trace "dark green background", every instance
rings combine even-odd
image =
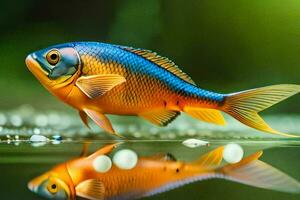
[[[8,109],[23,104],[31,104],[41,109],[65,107],[43,88],[35,79],[25,67],[24,60],[28,53],[54,44],[72,41],[97,41],[127,45],[155,50],[161,54],[170,58],[174,61],[198,83],[200,87],[224,93],[279,83],[300,83],[300,0],[255,0],[251,1],[241,0],[190,0],[186,1],[178,0],[125,0],[121,1],[113,0],[108,1],[92,0],[84,1],[80,0],[70,1],[54,0],[48,1],[37,0],[9,1],[1,1],[0,24],[1,28],[0,39],[0,92],[0,109]],[[275,111],[292,112],[300,112],[299,102],[299,96],[276,107]]]

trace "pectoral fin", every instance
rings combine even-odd
[[[89,109],[84,109],[84,111],[95,123],[106,131],[110,133],[119,137],[123,137],[116,133],[111,124],[111,123],[107,117],[103,114],[99,112]]]
[[[78,184],[75,189],[76,191],[76,195],[83,198],[87,199],[96,200],[103,200],[105,196],[105,187],[103,183],[100,180],[96,179],[88,179]]]
[[[122,76],[115,74],[100,74],[102,75],[97,75],[85,76],[81,77],[76,81],[76,85],[80,88],[80,90],[84,93],[90,98],[92,99],[102,95],[109,91],[116,86],[126,81],[126,79]]]
[[[165,126],[174,120],[180,113],[180,112],[169,110],[163,109],[159,109],[161,110],[155,110],[143,113],[137,114],[141,117],[149,121],[154,124],[158,125],[159,126]]]

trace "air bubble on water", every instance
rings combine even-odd
[[[53,135],[52,138],[53,140],[60,141],[62,140],[62,136],[57,134],[55,135]]]
[[[6,138],[9,139],[12,137],[10,135],[6,135]]]
[[[0,114],[0,125],[5,125],[7,123],[7,119],[5,115],[1,113]]]
[[[227,144],[224,148],[223,155],[224,160],[229,163],[236,163],[240,162],[243,157],[244,153],[243,149],[239,144],[233,143],[229,143],[231,144]]]
[[[41,130],[38,128],[34,128],[33,131],[34,134],[37,135],[41,133]]]
[[[182,144],[190,148],[193,148],[201,146],[205,146],[209,145],[209,142],[203,140],[195,139],[188,139],[184,141],[183,140]]]
[[[40,114],[36,116],[35,119],[35,125],[38,126],[42,127],[47,126],[48,122],[48,119],[46,115]]]
[[[37,142],[37,143],[42,142],[46,142],[50,140],[46,137],[42,135],[32,135],[30,138],[30,142],[34,143]]]
[[[104,173],[109,171],[110,170],[112,166],[112,162],[110,158],[108,156],[104,155],[99,155],[101,156],[98,156],[94,159],[92,164],[95,171],[100,173]]]
[[[15,141],[14,144],[15,146],[19,146],[20,144],[20,142],[19,141]]]
[[[13,115],[11,116],[10,117],[10,122],[13,126],[17,127],[21,126],[23,122],[22,118],[18,115]]]
[[[15,135],[15,140],[19,140],[19,135]]]
[[[138,159],[138,158],[137,154],[133,151],[129,149],[124,149],[116,152],[113,157],[113,162],[118,168],[127,170],[132,169],[136,166]]]
[[[30,146],[36,147],[40,147],[46,145],[46,142],[35,142],[30,144],[32,145]]]

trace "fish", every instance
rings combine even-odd
[[[128,169],[121,169],[113,163],[109,171],[103,172],[97,172],[93,166],[93,160],[102,155],[110,156],[111,152],[117,148],[117,144],[108,144],[90,155],[73,159],[69,161],[59,164],[47,172],[31,180],[28,184],[28,188],[33,192],[47,199],[68,200],[74,200],[77,198],[82,198],[94,200],[118,200],[137,199],[154,195],[168,191],[195,182],[215,178],[228,180],[255,187],[284,192],[293,193],[300,193],[300,183],[296,180],[284,173],[259,159],[263,152],[258,151],[244,158],[240,162],[233,164],[223,164],[223,153],[224,147],[220,146],[192,161],[188,162],[177,160],[171,153],[156,154],[144,157],[138,157],[138,161],[134,168]]]
[[[158,126],[166,126],[183,112],[198,120],[219,125],[226,125],[222,112],[226,113],[249,127],[265,132],[290,137],[300,137],[294,134],[284,133],[271,128],[258,113],[281,101],[300,92],[300,85],[294,84],[281,84],[262,87],[234,93],[224,94],[202,89],[171,60],[152,51],[143,49],[97,42],[71,42],[67,43],[51,46],[28,55],[25,61],[28,68],[47,90],[65,103],[78,110],[80,117],[85,125],[89,127],[88,118],[92,119],[96,124],[109,133],[120,136],[114,129],[107,115],[138,116]]]

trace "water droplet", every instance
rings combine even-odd
[[[49,139],[46,137],[42,135],[32,135],[30,138],[30,142],[34,142],[32,143],[37,142],[47,142]]]
[[[46,145],[46,142],[35,142],[30,144],[32,145],[30,146],[36,147],[40,147]]]
[[[225,146],[223,153],[223,157],[226,162],[231,163],[238,163],[243,158],[244,152],[242,147],[238,144],[234,143],[230,143]]]
[[[132,169],[136,166],[138,159],[138,158],[137,154],[133,151],[129,149],[124,149],[115,153],[114,157],[113,158],[113,162],[117,167],[121,169],[125,169],[127,170]]]
[[[104,155],[101,155],[97,157],[93,160],[93,166],[94,170],[100,173],[104,173],[109,171],[111,168],[112,164],[111,160],[108,156]]]
[[[209,145],[209,142],[197,139],[188,139],[184,141],[183,140],[182,144],[188,147],[193,148],[201,146],[205,146]]]
[[[34,128],[33,131],[33,133],[37,135],[41,133],[41,130],[38,128]]]
[[[53,135],[52,138],[53,140],[60,141],[62,140],[62,136],[57,134],[58,135]]]

